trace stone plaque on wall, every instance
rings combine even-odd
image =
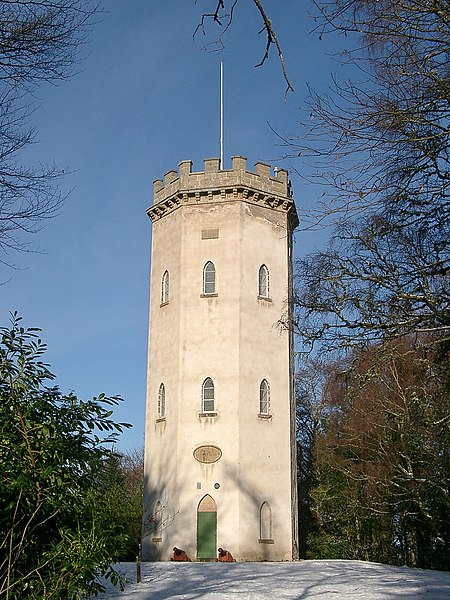
[[[222,451],[218,447],[209,445],[204,445],[206,446],[201,446],[196,449],[193,454],[196,460],[201,463],[212,463],[216,462],[220,459],[222,455]]]

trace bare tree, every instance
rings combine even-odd
[[[27,249],[28,234],[36,232],[44,220],[56,215],[64,199],[58,187],[58,182],[63,172],[53,165],[48,166],[26,167],[20,164],[20,152],[35,140],[35,131],[30,125],[30,118],[35,106],[33,95],[37,87],[46,82],[55,83],[73,76],[79,48],[86,40],[88,28],[99,7],[96,1],[86,0],[0,0],[0,242],[1,262],[7,263],[9,252]]]
[[[317,29],[321,36],[331,32],[345,35],[344,49],[335,56],[336,60],[354,66],[351,80],[334,79],[327,94],[320,94],[311,89],[308,109],[311,117],[298,138],[294,135],[286,142],[292,145],[292,156],[308,156],[314,159],[315,171],[312,178],[329,185],[325,199],[317,208],[315,216],[319,218],[353,208],[359,211],[382,204],[402,202],[406,222],[415,222],[423,217],[423,207],[433,205],[448,210],[449,177],[449,133],[447,121],[449,112],[448,66],[450,9],[447,0],[384,0],[375,3],[368,0],[312,0],[320,13],[316,18]]]
[[[297,310],[295,326],[307,346],[318,344],[323,348],[332,351],[357,346],[383,338],[394,338],[409,332],[427,332],[436,334],[426,342],[443,342],[450,334],[450,297],[448,263],[448,224],[436,225],[433,221],[420,227],[401,225],[394,219],[381,214],[373,214],[364,219],[347,221],[337,226],[326,250],[315,253],[298,262],[296,300]]]
[[[300,135],[285,139],[291,156],[307,156],[315,162],[311,179],[326,187],[322,200],[306,217],[314,227],[332,220],[334,228],[328,248],[309,257],[298,265],[298,330],[309,343],[324,342],[328,349],[358,344],[363,341],[396,336],[411,332],[435,332],[434,340],[447,339],[450,333],[450,243],[450,71],[448,58],[450,51],[450,7],[445,0],[319,1],[318,27],[322,34],[330,30],[348,35],[353,48],[341,54],[340,58],[357,68],[359,81],[336,81],[327,96],[311,92],[309,107],[312,125],[305,126]]]
[[[353,80],[333,80],[328,93],[318,93],[311,89],[305,118],[298,134],[282,137],[286,150],[286,157],[300,159],[299,173],[326,189],[311,211],[301,211],[304,227],[320,227],[330,223],[333,228],[328,248],[299,263],[297,271],[297,318],[294,325],[307,344],[323,343],[329,349],[344,348],[387,336],[392,337],[415,331],[438,333],[432,340],[447,338],[450,332],[449,244],[450,234],[450,94],[449,90],[450,10],[447,0],[345,0],[311,0],[316,9],[316,32],[320,37],[331,32],[345,35],[345,49],[336,56],[337,60],[352,65]],[[237,0],[214,0],[211,11],[203,14],[196,33],[210,21],[221,27],[218,40],[207,46],[222,49],[224,36],[233,22]],[[276,47],[289,92],[292,88],[287,77],[282,50],[263,1],[253,0],[261,18],[267,42],[260,65],[266,61],[272,44]]]

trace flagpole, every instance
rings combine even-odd
[[[220,63],[220,169],[222,170],[224,169],[223,154],[223,60]]]

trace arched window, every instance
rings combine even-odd
[[[210,294],[214,294],[216,291],[216,272],[214,264],[209,260],[205,265],[203,271],[203,294],[207,295]]]
[[[267,267],[263,263],[259,270],[259,280],[258,295],[265,298],[269,298],[269,272]]]
[[[270,505],[266,502],[264,502],[261,507],[260,512],[260,540],[272,540],[272,518],[271,509]]]
[[[260,396],[259,394],[260,405],[259,412],[263,415],[268,415],[270,407],[270,389],[267,380],[263,379],[260,384]]]
[[[202,388],[202,412],[214,412],[215,407],[214,404],[214,384],[211,378],[207,377],[203,383]]]
[[[157,408],[158,418],[160,419],[165,418],[166,412],[166,396],[165,387],[163,383],[160,384],[158,395],[158,404]]]
[[[167,270],[163,274],[162,278],[161,299],[161,304],[165,304],[169,302],[169,274]]]

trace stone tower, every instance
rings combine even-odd
[[[193,172],[191,160],[180,163],[178,172],[173,170],[154,182],[154,203],[147,211],[152,223],[151,289],[146,420],[143,560],[169,560],[174,545],[184,549],[193,560],[214,560],[219,545],[227,549],[240,561],[276,561],[297,559],[297,516],[294,395],[293,390],[293,342],[290,333],[277,327],[277,321],[291,309],[292,232],[299,222],[285,169],[271,174],[271,166],[256,162],[255,172],[247,172],[245,157],[232,157],[232,170],[219,170],[220,159],[206,159],[203,172]]]

